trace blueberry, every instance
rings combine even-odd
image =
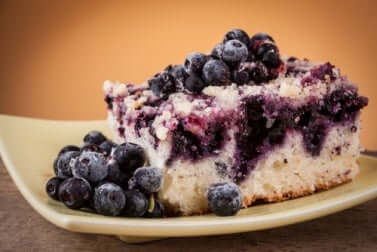
[[[250,77],[248,69],[238,68],[239,69],[235,69],[232,73],[232,78],[233,82],[237,83],[239,85],[243,85],[248,83],[250,79]]]
[[[60,184],[58,192],[59,197],[60,201],[64,203],[65,206],[72,209],[78,209],[83,207],[87,205],[87,203],[91,200],[92,194],[92,190],[90,185],[85,179],[73,177],[74,178],[69,178],[65,180]]]
[[[113,142],[109,140],[106,140],[99,145],[99,149],[103,152],[105,156],[109,156],[111,153],[112,149],[116,147],[117,145]]]
[[[73,175],[76,177],[80,177],[84,178],[90,182],[95,184],[105,179],[108,175],[108,168],[106,164],[106,160],[104,155],[100,153],[92,152],[82,152],[76,161],[74,166],[72,168]]]
[[[53,177],[47,182],[46,187],[46,191],[49,196],[53,199],[55,200],[59,200],[58,191],[60,185],[63,180],[63,179],[57,177]]]
[[[99,145],[106,140],[106,138],[101,132],[97,131],[90,131],[86,136],[85,134],[83,141],[87,144],[92,144]]]
[[[165,213],[165,209],[163,205],[159,200],[152,198],[152,199],[149,204],[149,209],[145,212],[144,217],[149,218],[160,218],[164,217]]]
[[[279,66],[280,64],[280,59],[279,55],[276,51],[272,50],[269,50],[263,55],[262,62],[268,67],[274,68]]]
[[[259,47],[265,43],[274,43],[274,41],[272,37],[265,33],[258,33],[251,37],[249,47],[252,50],[250,51],[256,52],[259,48]]]
[[[167,70],[171,76],[175,79],[177,88],[180,87],[180,88],[182,87],[185,80],[188,76],[188,75],[185,69],[182,65],[173,65],[175,66],[170,65],[164,70]]]
[[[111,183],[104,183],[96,188],[94,194],[93,198],[94,202],[94,208],[98,214],[102,214],[108,216],[118,216],[122,211],[126,204],[126,198],[124,193],[121,187],[115,184]]]
[[[53,165],[53,167],[55,175],[57,175],[58,171],[57,163],[59,158],[59,156],[54,160]]]
[[[230,83],[230,72],[228,66],[223,62],[219,60],[209,60],[204,66],[202,71],[202,75],[205,82],[210,85],[225,85]]]
[[[242,43],[248,47],[250,42],[250,39],[248,34],[244,31],[240,29],[234,29],[228,32],[227,32],[224,38],[223,43],[224,43],[230,40],[238,40],[242,42]]]
[[[158,192],[160,189],[162,185],[162,170],[156,167],[142,167],[135,170],[133,178],[136,187],[144,192],[149,193]]]
[[[245,44],[244,44],[238,40],[228,40],[224,45],[224,51],[223,49],[222,59],[226,62],[231,64],[235,64],[237,63],[246,61],[248,57],[248,50]]]
[[[65,153],[65,152],[72,151],[80,151],[80,148],[78,146],[72,145],[68,145],[64,147],[60,150],[60,151],[58,155],[59,156]]]
[[[59,156],[56,163],[55,170],[55,174],[60,178],[67,178],[72,176],[72,172],[71,169],[73,160],[79,156],[79,152],[77,151],[68,151]]]
[[[160,98],[164,99],[168,98],[170,94],[176,92],[176,84],[174,78],[171,74],[166,71],[161,72],[155,75],[155,76],[148,80],[148,84],[154,94],[155,95]]]
[[[215,168],[217,173],[220,177],[224,178],[228,177],[228,168],[227,164],[221,161],[215,161]]]
[[[258,40],[261,41],[266,41],[275,42],[273,38],[269,35],[265,33],[261,32],[259,33],[257,33],[253,35],[250,39],[251,44]]]
[[[254,83],[259,84],[268,81],[269,76],[268,75],[268,70],[264,65],[263,63],[258,62],[254,64],[253,65],[250,69],[250,81],[251,79]]]
[[[111,159],[107,164],[108,173],[108,177],[106,179],[107,181],[112,182],[122,187],[127,187],[128,185],[128,181],[130,177],[130,175],[121,171],[118,164],[115,160]]]
[[[224,49],[224,45],[223,43],[219,43],[217,44],[216,44],[211,53],[211,56],[215,58],[220,60],[222,58],[222,54]]]
[[[144,215],[147,210],[149,206],[149,202],[147,198],[146,198],[144,194],[137,190],[128,190],[124,192],[126,197],[126,201],[127,203],[122,213],[122,215],[129,217],[140,217]]]
[[[191,73],[187,79],[185,80],[184,85],[185,89],[193,93],[200,93],[207,85],[201,78],[194,73]]]
[[[142,147],[136,144],[132,143],[124,143],[122,144],[117,146],[113,154],[113,158],[117,161],[119,165],[121,170],[125,172],[132,172],[136,169],[144,165],[146,158],[145,153]]]
[[[188,72],[200,73],[204,65],[208,59],[207,55],[201,53],[195,52],[193,52],[187,56],[184,62],[184,67],[187,73]]]
[[[217,184],[214,184],[209,187],[208,192],[208,206],[210,210],[214,213],[219,216],[230,216],[234,215],[241,209],[242,203],[242,198],[241,193],[237,185],[233,183],[221,183]]]
[[[88,143],[84,143],[84,145],[80,148],[80,152],[82,153],[85,152],[98,152],[98,153],[102,152],[102,151],[98,145]]]
[[[268,67],[276,67],[280,65],[280,58],[279,54],[278,49],[275,44],[271,43],[263,43],[258,49],[256,53],[256,57],[260,60]]]
[[[256,56],[255,58],[254,52],[253,54],[250,50],[248,56],[247,61],[248,62],[255,62],[256,60]]]

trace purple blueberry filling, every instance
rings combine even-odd
[[[333,72],[334,65],[333,65],[328,62],[324,64],[323,64],[318,67],[312,69],[311,72],[312,77],[320,80],[325,81],[326,76],[328,76],[330,79],[332,81],[336,79],[336,77]]]
[[[239,132],[235,134],[236,144],[235,161],[232,168],[232,178],[237,183],[241,182],[250,172],[254,168],[257,161],[260,156],[275,147],[283,143],[287,129],[292,127],[291,122],[288,118],[293,117],[292,111],[286,104],[281,101],[276,101],[269,97],[259,95],[250,97],[244,99],[240,106],[240,116],[237,122]],[[278,111],[277,116],[272,116],[271,111]]]
[[[135,121],[135,127],[134,125],[135,131],[138,137],[141,137],[140,130],[147,127],[151,129],[153,127],[151,127],[155,118],[158,115],[155,113],[149,114],[142,111],[138,116]]]
[[[136,133],[138,137],[142,137],[141,136],[140,130],[143,128],[148,128],[149,130],[150,135],[154,137],[154,148],[157,148],[159,140],[156,135],[155,132],[154,127],[153,129],[152,125],[157,115],[157,113],[150,113],[152,114],[145,113],[143,110],[138,116],[135,121],[135,125],[134,128]]]
[[[353,120],[357,112],[368,104],[368,99],[362,96],[358,96],[356,88],[351,86],[347,86],[349,87],[344,87],[337,90],[328,95],[324,99],[324,105],[321,109],[321,114],[325,115],[335,122],[348,121]]]
[[[244,98],[239,108],[238,116],[226,116],[218,120],[194,117],[190,117],[180,120],[178,126],[172,131],[173,145],[170,157],[167,162],[167,166],[177,159],[183,159],[196,161],[208,156],[214,156],[218,154],[228,139],[225,122],[229,124],[234,124],[238,129],[234,136],[236,141],[235,157],[230,176],[236,184],[242,182],[254,168],[259,159],[275,148],[283,144],[288,132],[297,132],[303,134],[303,145],[306,151],[314,157],[319,155],[329,131],[333,125],[347,122],[352,123],[361,108],[367,105],[367,98],[358,96],[356,88],[348,86],[339,89],[319,100],[312,99],[309,103],[299,107],[293,106],[291,100],[279,97],[258,95]],[[197,125],[198,132],[194,131],[192,125]],[[218,167],[223,169],[222,165],[217,165]]]
[[[231,176],[236,183],[242,182],[255,166],[259,158],[283,143],[288,131],[302,132],[303,138],[304,149],[314,157],[319,155],[322,149],[324,142],[331,127],[336,124],[352,123],[362,107],[367,106],[368,100],[366,97],[358,96],[356,88],[350,87],[343,87],[326,96],[323,100],[310,103],[302,107],[294,108],[287,99],[272,98],[264,96],[254,96],[245,98],[240,107],[240,117],[238,122],[239,132],[235,135],[237,143],[235,159]]]
[[[213,115],[204,118],[192,115],[188,117],[178,118],[178,125],[171,128],[172,146],[171,152],[166,164],[171,165],[176,159],[190,160],[194,162],[210,156],[215,156],[219,154],[225,144],[230,138],[227,129],[231,127],[237,128],[234,138],[236,143],[233,165],[227,168],[225,164],[216,164],[219,174],[231,170],[229,175],[236,184],[242,182],[254,168],[258,161],[270,151],[283,144],[286,137],[289,132],[302,134],[304,149],[314,157],[320,155],[322,149],[328,133],[334,125],[340,125],[349,124],[350,132],[357,132],[354,122],[361,108],[368,104],[368,98],[359,96],[355,87],[346,84],[319,100],[313,96],[305,105],[299,106],[293,104],[292,100],[271,95],[264,95],[252,96],[244,98],[236,112]],[[131,120],[134,124],[136,134],[141,137],[141,128],[148,128],[150,134],[155,138],[154,147],[157,148],[159,142],[152,125],[158,113],[140,110],[137,117]],[[324,64],[311,73],[310,78],[326,78],[331,80],[331,73],[332,69],[330,64]],[[216,106],[213,102],[213,97],[208,97],[200,93],[199,95],[188,95],[188,99],[205,99],[207,107]],[[159,107],[167,102],[161,99],[154,99],[144,106]],[[119,127],[119,134],[124,137],[124,127]],[[123,112],[119,112],[120,119]]]
[[[310,70],[310,75],[305,77],[301,80],[301,84],[304,86],[307,86],[316,83],[318,80],[325,81],[328,79],[328,81],[334,81],[336,78],[333,71],[334,67],[334,65],[331,65],[328,61],[327,63],[320,65]]]
[[[285,74],[286,77],[290,76],[291,77],[295,77],[299,75],[305,74],[308,71],[306,70],[297,68],[294,66],[288,66]]]
[[[224,143],[227,138],[226,128],[226,124],[221,120],[215,120],[209,124],[203,135],[198,135],[187,129],[186,124],[188,123],[181,119],[177,127],[173,132],[173,144],[171,153],[169,158],[167,161],[167,165],[169,165],[175,160],[179,158],[195,161],[199,160],[205,157],[217,154],[219,150],[223,147]]]

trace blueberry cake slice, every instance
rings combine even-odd
[[[217,183],[230,182],[237,184],[242,194],[242,206],[247,207],[257,200],[273,202],[306,195],[350,181],[359,173],[357,160],[360,153],[359,133],[360,129],[360,111],[368,102],[367,97],[359,96],[357,87],[330,63],[313,63],[307,60],[281,56],[273,38],[267,34],[259,33],[250,38],[245,31],[236,29],[227,33],[221,43],[217,44],[210,54],[192,53],[187,57],[182,65],[171,65],[141,85],[105,82],[104,89],[108,112],[108,121],[117,142],[132,142],[144,147],[150,164],[163,170],[164,182],[158,196],[172,215],[185,215],[202,214],[209,211],[207,194],[210,186]]]

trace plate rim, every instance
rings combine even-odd
[[[38,213],[47,220],[53,224],[69,231],[100,234],[121,235],[140,237],[177,237],[227,234],[254,231],[284,226],[309,220],[331,214],[357,205],[377,197],[377,186],[375,186],[346,198],[341,197],[325,205],[317,205],[303,211],[297,212],[297,208],[287,210],[282,213],[276,213],[261,216],[243,215],[229,218],[225,217],[216,217],[210,220],[200,220],[200,216],[188,217],[177,217],[162,219],[152,219],[112,217],[101,216],[94,221],[93,216],[83,216],[62,214],[56,211],[51,207],[45,206],[29,189],[21,178],[9,155],[0,130],[0,154],[5,167],[17,188],[28,203]],[[0,115],[0,120],[14,119],[43,121],[47,123],[64,122],[89,123],[103,121],[105,120],[81,121],[59,121]],[[377,162],[377,158],[361,155],[360,158],[367,159]],[[197,222],[194,218],[198,218]]]

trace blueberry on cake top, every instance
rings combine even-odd
[[[158,195],[169,213],[175,215],[203,214],[209,211],[207,194],[211,185],[230,182],[237,185],[242,193],[242,207],[250,206],[256,200],[272,202],[310,194],[318,190],[326,189],[351,180],[358,174],[357,160],[360,153],[359,135],[360,129],[360,110],[367,105],[368,99],[358,94],[357,87],[331,63],[314,63],[307,60],[281,56],[274,39],[268,34],[258,33],[250,37],[245,31],[234,29],[226,34],[222,42],[217,44],[209,54],[195,52],[188,55],[182,65],[170,65],[143,84],[137,85],[105,81],[104,88],[108,112],[108,121],[118,143],[131,142],[143,147],[150,165],[161,169],[164,180]]]

